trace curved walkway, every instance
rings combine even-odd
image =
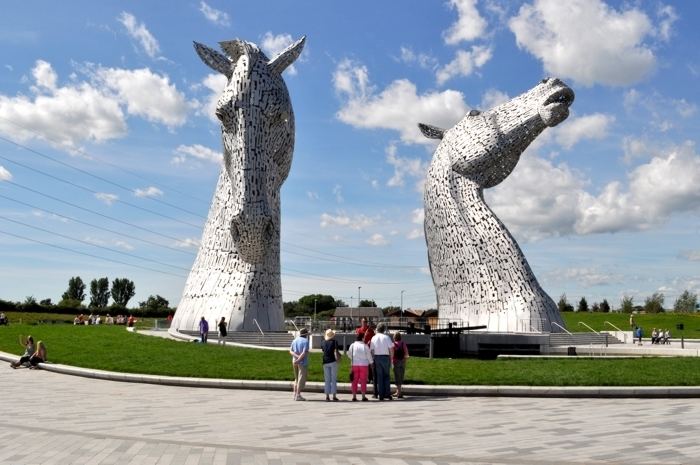
[[[12,369],[0,369],[0,392],[4,393],[0,411],[0,463],[16,465],[41,464],[124,464],[179,465],[269,464],[374,465],[521,464],[700,464],[700,399],[566,399],[466,397],[414,397],[392,402],[349,403],[347,395],[341,395],[341,402],[324,403],[320,394],[308,394],[308,402],[293,402],[290,393],[249,390],[226,391],[217,389],[130,384],[61,375],[43,370]]]

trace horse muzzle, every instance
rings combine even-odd
[[[266,254],[270,248],[276,235],[279,233],[279,227],[275,225],[270,215],[262,213],[255,214],[247,214],[243,212],[234,216],[231,222],[231,233],[233,241],[240,256],[243,260],[251,264],[255,264],[263,262]]]

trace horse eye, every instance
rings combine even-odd
[[[477,116],[482,113],[481,112],[480,110],[473,109],[467,114],[470,116]]]

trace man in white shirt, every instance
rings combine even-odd
[[[390,372],[391,360],[393,357],[393,342],[389,336],[385,334],[386,330],[386,324],[380,323],[377,327],[377,333],[372,338],[370,342],[370,348],[373,356],[376,369],[378,396],[380,401],[392,399],[390,391]]]

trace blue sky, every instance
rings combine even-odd
[[[239,38],[259,44],[270,57],[304,34],[308,40],[301,58],[284,73],[296,114],[296,146],[291,173],[282,190],[282,264],[284,301],[312,293],[326,293],[356,305],[358,293],[384,305],[427,308],[435,304],[422,228],[422,182],[435,144],[419,135],[418,121],[448,128],[472,108],[486,109],[530,89],[545,76],[559,76],[577,92],[569,120],[539,136],[506,182],[485,192],[487,201],[516,237],[544,289],[556,300],[563,292],[574,302],[584,295],[590,303],[606,298],[616,307],[624,294],[640,303],[654,291],[664,292],[668,307],[684,289],[700,292],[700,149],[698,145],[700,64],[697,2],[558,0],[516,2],[489,0],[370,2],[268,2],[196,0],[184,2],[11,2],[3,6],[0,28],[0,299],[23,300],[27,295],[58,301],[70,278],[128,277],[136,282],[135,303],[157,293],[177,304],[196,249],[220,167],[219,129],[211,108],[224,83],[193,53],[192,40],[215,46],[220,41]]]

